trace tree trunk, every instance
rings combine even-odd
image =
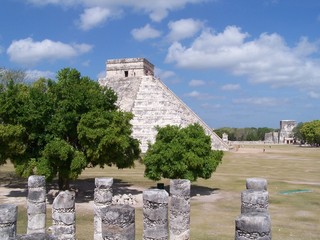
[[[69,190],[69,178],[64,176],[61,176],[63,175],[59,173],[58,182],[59,190],[66,191],[64,190]]]

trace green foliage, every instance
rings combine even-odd
[[[24,82],[26,75],[26,74],[24,71],[20,70],[13,70],[0,67],[0,84],[4,87],[10,82],[12,81],[16,83],[19,83]]]
[[[223,132],[224,133],[228,134],[228,139],[231,141],[263,141],[266,133],[277,131],[276,129],[269,128],[265,127],[259,128],[231,128],[225,127],[217,129],[213,130],[218,134],[218,136],[222,137]]]
[[[211,141],[210,137],[206,135],[202,127],[198,124],[193,124],[185,128],[181,128],[177,126],[168,126],[161,128],[157,128],[158,132],[155,143],[149,146],[148,150],[143,160],[146,167],[145,172],[145,176],[153,180],[160,180],[161,178],[178,179],[188,179],[192,181],[196,181],[198,177],[206,179],[210,178],[212,174],[222,160],[223,155],[223,151],[215,151],[211,150]]]
[[[292,131],[293,133],[294,138],[297,140],[304,142],[305,140],[301,132],[301,127],[302,129],[303,123],[301,122],[299,123],[294,127]]]
[[[114,164],[119,168],[123,168],[132,167],[134,164],[134,160],[139,158],[140,153],[138,140],[132,138],[131,135],[132,131],[130,121],[133,116],[133,114],[119,111],[92,111],[83,115],[78,126],[79,141],[84,150],[89,161],[94,166],[98,165],[102,167],[106,164],[110,166]]]
[[[23,126],[19,125],[6,125],[0,124],[0,165],[5,164],[7,159],[17,158],[24,154],[26,150],[26,146],[24,142],[25,134],[25,129]]]
[[[302,128],[301,126],[300,132],[303,137],[306,141],[308,143],[312,145],[316,145],[319,146],[320,144],[320,120],[314,120],[314,121],[303,123]]]
[[[78,70],[66,68],[58,72],[56,82],[48,79],[41,79],[29,85],[11,79],[0,85],[0,124],[0,141],[5,143],[0,147],[0,164],[8,158],[14,163],[17,173],[22,176],[28,176],[32,174],[44,174],[49,181],[58,175],[59,187],[64,189],[68,188],[69,180],[77,178],[88,164],[101,166],[114,164],[121,168],[133,166],[133,161],[139,157],[140,151],[138,141],[131,137],[131,126],[129,122],[133,116],[129,114],[118,111],[115,103],[117,99],[116,95],[111,89],[101,87],[96,81],[92,81],[87,77],[82,77]],[[11,145],[7,144],[10,139]]]

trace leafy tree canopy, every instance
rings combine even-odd
[[[210,137],[206,135],[202,127],[198,124],[192,124],[185,128],[181,128],[177,126],[173,126],[169,125],[162,128],[157,128],[158,132],[155,143],[149,146],[149,147],[143,161],[145,165],[145,176],[153,180],[160,180],[161,178],[178,179],[188,179],[192,181],[196,181],[198,177],[206,179],[210,178],[212,174],[222,160],[223,155],[223,151],[215,151],[211,149],[211,141]]]
[[[306,142],[312,145],[316,145],[319,146],[320,144],[320,120],[316,120],[312,121],[303,123],[300,129],[300,132],[304,140],[305,138]]]
[[[304,137],[302,136],[301,129],[303,125],[303,122],[299,122],[293,129],[292,132],[295,139],[303,142],[304,141],[305,141]]]
[[[8,157],[12,161],[18,174],[22,176],[28,176],[32,174],[44,174],[49,180],[58,175],[59,189],[67,189],[69,185],[69,179],[76,179],[89,164],[93,166],[115,165],[120,168],[133,167],[135,159],[139,157],[140,151],[138,141],[131,137],[131,126],[129,122],[132,118],[132,114],[119,111],[115,104],[117,99],[116,95],[111,89],[101,87],[97,82],[83,76],[75,69],[64,68],[57,73],[57,82],[49,79],[41,79],[29,85],[10,79],[0,85],[0,164],[4,163]]]

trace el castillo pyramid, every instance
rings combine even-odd
[[[133,128],[133,137],[139,140],[142,153],[147,152],[148,143],[154,143],[157,132],[156,126],[163,127],[167,125],[178,125],[185,128],[188,124],[199,123],[204,129],[206,133],[211,137],[212,143],[212,149],[227,151],[229,148],[227,144],[202,120],[181,100],[159,79],[154,76],[154,65],[143,58],[127,58],[123,59],[115,59],[106,61],[106,77],[98,80],[101,85],[111,87],[118,95],[118,104],[120,109],[133,113],[134,117],[131,121]]]

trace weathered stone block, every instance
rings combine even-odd
[[[31,188],[33,189],[29,189],[28,194],[28,196],[27,197],[29,202],[45,202],[46,200],[46,192],[45,188]]]
[[[191,184],[190,180],[182,179],[174,179],[170,180],[170,195],[186,197],[190,197]]]
[[[170,240],[190,240],[190,193],[191,185],[189,180],[179,179],[175,179],[170,181],[170,192],[171,196],[170,207]]]
[[[39,232],[40,229],[42,232],[45,232],[46,222],[46,214],[44,213],[40,214],[28,214],[28,230],[27,232],[28,234],[35,233]]]
[[[267,180],[262,178],[249,178],[247,179],[246,180],[246,187],[249,191],[249,189],[260,191],[267,190]]]
[[[30,214],[41,214],[46,212],[46,202],[42,202],[38,203],[28,203],[27,206],[27,213]]]
[[[60,237],[66,235],[70,235],[74,234],[76,230],[75,225],[71,225],[67,226],[63,225],[56,225],[52,227],[53,233],[56,236]]]
[[[112,188],[113,184],[113,178],[95,178],[95,187],[98,189],[108,189]]]
[[[69,225],[71,225],[75,223],[75,216],[76,216],[75,212],[58,212],[56,211],[52,213],[52,219],[60,224]]]
[[[53,209],[61,209],[64,211],[68,211],[68,209],[74,209],[75,205],[75,193],[72,191],[67,191],[69,190],[61,192],[60,192],[56,198],[54,200],[52,205]]]
[[[58,240],[57,238],[52,235],[45,233],[33,233],[31,234],[17,235],[15,239],[14,237],[14,240]]]
[[[251,190],[246,190],[241,193],[241,213],[256,212],[267,212],[268,210],[268,201],[269,197],[267,191],[257,191],[250,189]]]
[[[95,185],[96,187],[94,191],[94,240],[102,240],[102,236],[101,215],[101,211],[106,207],[111,205],[112,203],[113,191],[112,187],[113,183],[113,178],[95,178]]]
[[[126,205],[112,205],[103,209],[101,215],[102,223],[102,235],[103,239],[112,239],[131,240],[135,239],[135,210],[133,207]]]
[[[169,196],[167,192],[165,190],[155,189],[151,189],[143,192],[143,200],[146,201],[153,202],[157,204],[162,204],[160,203],[168,204],[169,199],[168,196]]]
[[[55,237],[56,235],[58,239],[68,240],[70,239],[71,240],[75,239],[75,193],[70,191],[63,191],[65,192],[60,192],[56,198],[54,199],[52,207],[52,217],[53,221],[52,232]]]
[[[170,206],[170,211],[175,212],[186,213],[190,213],[190,199],[188,199],[177,197],[171,197]]]
[[[143,240],[163,240],[168,239],[169,234],[168,231],[168,205],[169,197],[168,193],[164,190],[156,189],[150,189],[152,190],[147,190],[143,192],[143,227],[144,225],[143,234]]]
[[[46,186],[45,177],[43,176],[35,175],[31,175],[30,177],[29,175],[28,182],[28,188],[39,188],[44,187]]]
[[[16,232],[17,212],[17,206],[10,204],[1,204],[0,207],[0,239],[3,240],[7,240],[11,238],[16,236]]]
[[[250,240],[254,239],[261,240],[271,240],[271,220],[269,215],[265,213],[248,213],[246,214],[242,214],[236,219],[235,224],[236,227],[235,232],[235,239],[238,240]]]
[[[97,204],[110,204],[112,201],[113,194],[111,190],[103,189],[95,189],[94,192],[94,202]]]

